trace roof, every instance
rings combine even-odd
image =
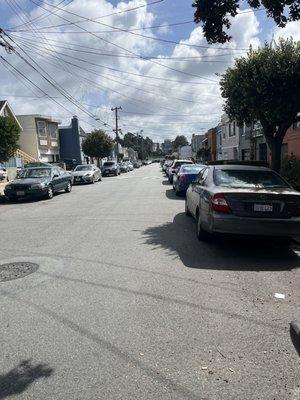
[[[56,123],[60,124],[61,122],[61,120],[56,119],[50,116],[43,115],[39,114],[26,114],[24,115],[18,115],[17,118],[26,118],[24,117],[31,118],[38,118],[48,120],[54,123]]]
[[[15,120],[19,126],[21,130],[23,129],[16,116],[12,109],[7,100],[0,100],[0,112],[5,108],[3,107],[7,107]]]

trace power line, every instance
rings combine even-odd
[[[217,84],[217,81],[210,79],[211,78],[202,77],[198,75],[189,73],[185,71],[178,70],[169,66],[167,66],[156,61],[152,60],[147,60],[142,56],[115,43],[111,42],[108,40],[94,34],[85,29],[86,28],[81,27],[75,23],[72,24],[74,24],[81,29],[86,31],[90,33],[91,35],[96,37],[101,40],[125,51],[129,53],[137,56],[142,60],[144,60],[156,65],[158,65],[166,69],[186,75],[190,76],[195,77],[209,81],[216,82]],[[44,9],[46,9],[45,8],[33,0],[29,0],[31,2]],[[85,18],[77,14],[72,12],[66,11],[68,13],[72,15],[75,15],[81,18]],[[57,9],[59,9],[59,7],[57,7],[48,3],[43,3]],[[58,17],[69,22],[71,22],[69,20],[61,16],[57,15],[57,17]],[[112,26],[95,21],[96,23],[107,26],[111,27]],[[85,19],[88,20],[90,19]],[[134,34],[137,35],[139,34]]]

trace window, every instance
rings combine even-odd
[[[47,137],[46,126],[46,125],[45,121],[37,121],[37,127],[38,135],[41,137]]]
[[[299,130],[300,128],[300,121],[293,123],[293,129],[296,130],[296,129]]]
[[[233,124],[229,123],[228,128],[229,126],[229,137],[231,137],[235,136],[236,132],[235,133],[236,129],[235,122],[231,123]]]
[[[58,129],[57,130],[57,125],[55,124],[48,124],[48,128],[50,135],[52,139],[57,139]]]
[[[278,175],[272,171],[254,170],[226,170],[216,169],[214,176],[214,181],[217,186],[225,186],[234,188],[238,188],[242,187],[247,188],[282,187],[288,187],[287,183]]]

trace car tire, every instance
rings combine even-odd
[[[18,198],[15,196],[11,196],[7,198],[9,199],[8,200],[11,202],[13,202],[13,203],[18,201]]]
[[[70,181],[68,181],[68,184],[65,190],[66,193],[70,193],[72,190],[72,185]]]
[[[118,172],[115,172],[115,176],[118,176]]]
[[[187,201],[186,199],[185,201],[185,215],[187,216],[191,216],[191,214],[188,208]]]
[[[50,185],[47,189],[46,198],[48,199],[52,199],[54,196],[54,191],[52,186]]]
[[[174,189],[175,190],[175,194],[178,198],[179,197],[182,195],[182,192]]]
[[[92,178],[91,184],[94,184],[95,183],[95,179],[94,174]]]
[[[102,181],[102,176],[100,176],[98,181]]]
[[[209,240],[210,236],[209,233],[202,228],[199,213],[197,213],[196,220],[196,235],[199,241],[205,241]]]

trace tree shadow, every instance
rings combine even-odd
[[[173,200],[181,200],[181,202],[184,198],[184,196],[176,196],[175,191],[172,189],[167,189],[165,193],[167,198]]]
[[[146,244],[152,246],[154,251],[157,248],[162,248],[175,257],[179,256],[184,265],[189,268],[223,270],[250,270],[254,271],[267,270],[290,270],[294,268],[300,267],[300,258],[294,249],[284,245],[279,245],[276,241],[269,239],[242,237],[215,237],[209,242],[199,242],[196,237],[195,230],[195,224],[192,218],[186,217],[184,213],[180,213],[175,216],[173,222],[149,228],[142,232]]]
[[[49,367],[45,364],[38,364],[34,366],[30,360],[23,360],[14,368],[8,372],[0,376],[0,399],[4,399],[13,395],[17,395],[23,392],[37,379],[50,377],[53,373],[53,369]]]

